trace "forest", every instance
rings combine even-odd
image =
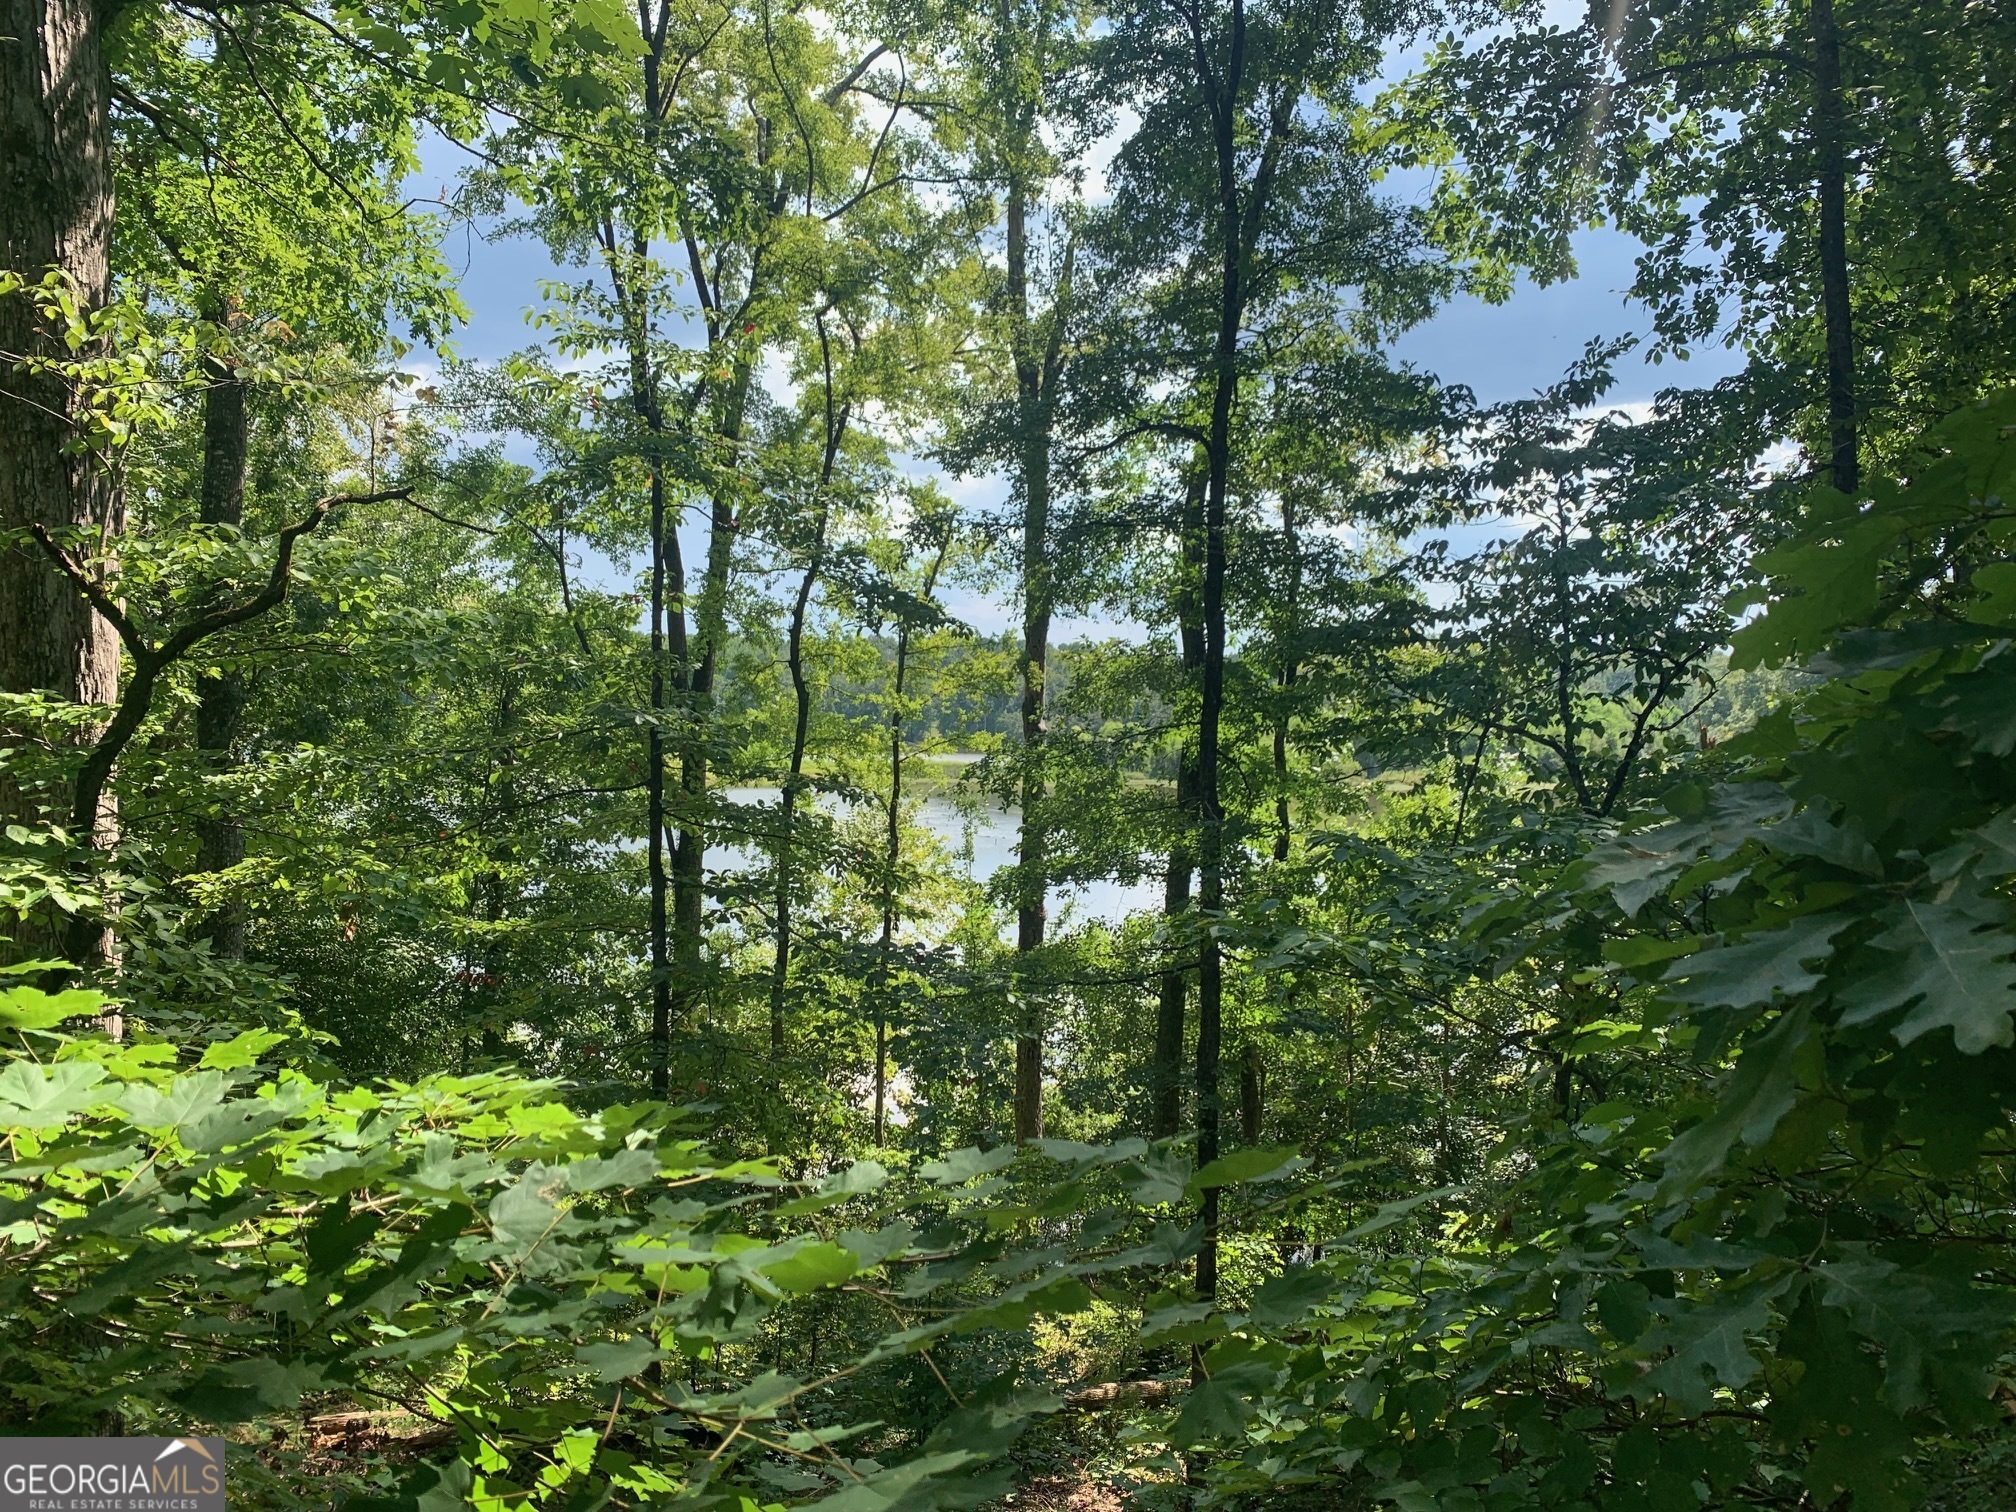
[[[0,10],[0,1436],[221,1436],[231,1505],[268,1512],[952,1512],[2005,1511],[2016,1504],[2016,514],[2016,8],[1983,0],[10,0],[5,0]]]

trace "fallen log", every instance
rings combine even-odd
[[[428,1448],[453,1441],[457,1435],[456,1426],[419,1418],[406,1410],[360,1411],[323,1414],[307,1419],[304,1425],[311,1442],[317,1446],[339,1443],[352,1449],[378,1445],[408,1449]],[[412,1424],[412,1431],[401,1431],[394,1423]]]
[[[1098,1383],[1070,1393],[1066,1399],[1067,1410],[1098,1411],[1126,1407],[1160,1406],[1168,1404],[1177,1395],[1178,1383],[1155,1379]]]

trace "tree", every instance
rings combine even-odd
[[[1248,325],[1292,289],[1315,286],[1341,304],[1346,289],[1371,290],[1363,304],[1374,319],[1420,304],[1423,282],[1410,274],[1413,250],[1403,223],[1369,193],[1369,163],[1349,148],[1348,91],[1371,70],[1378,47],[1409,20],[1403,11],[1345,6],[1249,8],[1235,0],[1222,15],[1193,3],[1127,9],[1116,21],[1110,54],[1114,77],[1139,104],[1143,124],[1115,164],[1135,215],[1147,214],[1130,252],[1138,266],[1175,272],[1172,298],[1186,342],[1173,366],[1184,378],[1182,417],[1149,411],[1143,431],[1174,427],[1198,453],[1201,490],[1197,768],[1199,949],[1196,1060],[1198,1156],[1207,1165],[1219,1152],[1223,950],[1216,923],[1226,906],[1226,870],[1232,854],[1220,776],[1228,658],[1227,574],[1236,413],[1242,383],[1253,369]],[[1216,1291],[1216,1197],[1208,1187],[1202,1195],[1206,1240],[1199,1258],[1197,1288],[1206,1297]]]
[[[336,370],[346,362],[368,372],[397,344],[389,323],[397,315],[422,339],[441,340],[463,311],[438,250],[439,222],[405,203],[403,179],[417,166],[413,117],[438,103],[391,69],[360,58],[318,22],[279,9],[185,15],[170,11],[133,13],[121,26],[122,79],[114,88],[112,131],[120,199],[127,209],[115,230],[121,287],[153,305],[178,309],[202,322],[202,447],[193,483],[195,523],[226,537],[244,528],[254,412],[264,406],[266,424],[283,423],[289,382],[346,383]],[[194,869],[214,876],[245,860],[244,824],[228,793],[248,690],[226,657],[200,683],[195,743],[222,781],[209,803]],[[243,956],[246,920],[226,884],[208,936],[220,956]],[[190,512],[171,484],[140,503],[155,531]],[[460,108],[438,124],[466,133],[470,114]]]
[[[987,293],[979,347],[968,359],[975,376],[976,412],[952,415],[940,455],[965,472],[999,465],[1007,470],[1015,503],[1020,621],[1016,948],[1028,980],[1015,1041],[1014,1124],[1019,1140],[1043,1135],[1045,1014],[1037,964],[1045,941],[1049,879],[1045,837],[1050,798],[1043,770],[1050,632],[1057,596],[1054,525],[1060,399],[1073,355],[1076,226],[1072,184],[1078,159],[1101,117],[1083,100],[1081,80],[1087,51],[1084,16],[1051,0],[1000,0],[955,20],[944,92],[959,103],[940,131],[963,151],[962,174],[999,204],[1003,262]]]
[[[117,635],[24,534],[35,524],[52,531],[119,534],[119,505],[97,456],[77,442],[81,421],[58,374],[20,366],[28,356],[48,356],[43,321],[23,286],[0,301],[0,398],[6,414],[0,433],[0,587],[0,693],[19,695],[45,690],[73,704],[108,705],[115,699],[119,676]],[[0,34],[10,39],[0,57],[0,268],[37,283],[47,269],[59,270],[84,309],[101,307],[110,293],[114,191],[109,124],[111,82],[103,51],[102,8],[91,0],[12,0],[0,14]],[[17,823],[35,817],[14,783],[0,784],[0,816]]]
[[[1466,49],[1451,39],[1396,102],[1420,163],[1439,167],[1436,218],[1442,240],[1479,259],[1486,286],[1502,294],[1515,267],[1558,278],[1573,269],[1568,238],[1581,225],[1611,223],[1645,242],[1632,292],[1651,312],[1659,352],[1683,356],[1702,342],[1741,347],[1752,355],[1745,375],[1723,386],[1722,403],[1746,421],[1740,443],[1754,456],[1785,433],[1797,436],[1838,487],[1853,492],[1867,459],[1888,459],[1920,427],[2007,371],[2007,251],[1976,233],[2004,213],[2002,176],[1977,169],[1998,156],[2013,126],[2009,111],[1978,96],[1970,82],[2011,39],[2008,19],[1993,8],[1965,7],[1928,24],[1922,7],[1900,0],[1764,5],[1745,0],[1692,0],[1676,6],[1619,8],[1595,2],[1573,27],[1545,26],[1532,7],[1508,7],[1519,23]],[[1952,356],[1945,338],[1956,322],[1968,328],[1967,358]]]
[[[5,36],[21,40],[6,49],[0,76],[0,118],[8,122],[0,164],[6,209],[0,212],[0,266],[36,285],[50,268],[62,272],[84,310],[100,308],[111,294],[115,185],[111,116],[114,98],[147,103],[107,67],[106,28],[114,12],[84,0],[14,0],[0,17]],[[10,357],[3,391],[10,417],[0,444],[0,526],[17,533],[38,522],[51,531],[87,530],[114,541],[122,526],[121,504],[88,447],[77,446],[80,418],[65,407],[71,400],[43,369],[15,367],[25,356],[48,355],[38,343],[44,334],[32,301],[18,290],[0,311],[0,350]],[[14,538],[0,559],[0,691],[20,694],[44,688],[71,702],[110,704],[118,682],[117,636],[21,538]],[[542,5],[494,18],[479,5],[470,33],[447,27],[448,39],[466,44],[479,32],[498,50],[550,46],[553,19]],[[222,9],[213,17],[221,34],[231,31]],[[265,100],[278,115],[287,107]]]

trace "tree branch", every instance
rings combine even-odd
[[[29,527],[31,533],[45,552],[92,606],[94,610],[112,626],[136,661],[152,652],[138,629],[124,614],[117,603],[71,554],[54,540],[43,524],[34,521]]]
[[[306,516],[283,529],[267,584],[248,600],[200,615],[182,625],[157,646],[150,644],[107,591],[38,523],[30,527],[34,537],[97,612],[113,625],[132,658],[134,672],[106,728],[87,754],[74,782],[71,818],[72,832],[97,845],[105,790],[117,760],[145,722],[160,677],[198,642],[214,633],[263,615],[285,599],[295,543],[318,527],[336,506],[407,499],[412,489],[403,487],[362,494],[334,494],[318,499]],[[66,944],[72,959],[81,967],[92,953],[93,925],[80,915],[72,924]]]
[[[1616,88],[1632,88],[1666,77],[1698,72],[1746,62],[1770,62],[1810,70],[1811,62],[1795,53],[1778,49],[1746,49],[1703,59],[1665,65],[1636,74],[1628,74],[1617,83]]]
[[[859,80],[870,66],[888,50],[887,43],[878,43],[844,76],[827,90],[822,97],[823,103],[830,108],[837,105],[839,101]]]

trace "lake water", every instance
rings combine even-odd
[[[973,794],[960,799],[934,791],[911,807],[910,819],[936,839],[961,874],[982,885],[1015,860],[1020,811]],[[1052,930],[1093,920],[1115,923],[1130,913],[1161,908],[1162,884],[1156,877],[1129,883],[1108,878],[1085,884],[1050,889],[1049,917]],[[724,788],[718,796],[740,805],[774,806],[779,800],[779,789],[753,786]],[[746,847],[722,845],[709,850],[709,865],[732,870],[752,866],[757,858]],[[834,801],[822,795],[817,801],[824,806]]]

